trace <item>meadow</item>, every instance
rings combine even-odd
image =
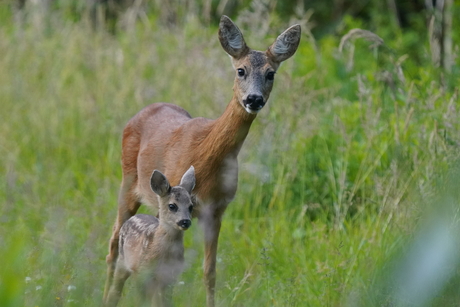
[[[255,121],[239,157],[240,173],[238,194],[225,213],[219,244],[217,272],[217,306],[458,306],[460,279],[458,160],[460,133],[458,94],[459,68],[447,74],[429,63],[429,49],[426,38],[382,31],[383,44],[371,46],[377,38],[350,38],[339,52],[340,39],[350,30],[362,26],[358,21],[346,17],[337,34],[316,40],[305,27],[299,49],[278,71],[270,100]],[[57,14],[51,16],[47,24],[28,22],[17,25],[9,9],[2,7],[0,13],[0,306],[100,306],[106,270],[105,260],[112,224],[116,215],[117,197],[121,176],[120,162],[121,133],[126,122],[144,106],[161,101],[176,103],[190,112],[192,116],[218,118],[231,98],[234,71],[217,38],[217,27],[204,25],[191,16],[182,26],[167,28],[152,18],[116,35],[92,30],[88,23],[70,21]],[[185,237],[187,268],[175,289],[174,301],[177,306],[204,306],[205,290],[202,281],[203,238],[196,221]],[[246,21],[241,27],[248,45],[263,51],[289,23],[277,19],[266,27]],[[140,302],[134,283],[128,283],[120,306],[138,306]],[[426,287],[418,285],[420,280],[430,281]]]

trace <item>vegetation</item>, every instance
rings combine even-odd
[[[394,27],[372,29],[383,41],[370,33],[347,36],[340,53],[341,38],[355,28],[366,29],[367,21],[345,16],[331,33],[318,40],[310,33],[303,14],[304,35],[297,54],[280,67],[269,103],[255,121],[240,155],[239,192],[225,214],[219,245],[217,299],[221,306],[452,306],[460,300],[458,194],[460,128],[458,98],[459,69],[455,63],[450,74],[431,65],[427,35],[419,29],[403,31]],[[216,26],[205,26],[193,15],[177,27],[164,27],[155,14],[131,28],[113,35],[92,29],[84,19],[76,21],[55,10],[46,21],[30,17],[17,25],[8,6],[0,5],[0,181],[0,306],[100,306],[106,270],[105,259],[111,227],[116,214],[117,194],[121,176],[119,163],[121,132],[127,120],[149,103],[168,100],[185,108],[194,116],[218,117],[230,99],[234,72],[218,42]],[[202,306],[206,298],[202,278],[202,236],[196,222],[186,234],[186,257],[189,265],[175,289],[176,306]],[[288,23],[288,19],[270,12],[270,22],[246,17],[256,11],[247,10],[236,17],[251,48],[265,49]],[[134,283],[128,283],[121,306],[139,306]],[[431,292],[417,285],[418,280],[429,280]],[[454,47],[460,41],[459,32],[452,32]],[[444,275],[428,275],[430,267]],[[421,274],[401,274],[412,268]],[[424,265],[417,266],[418,260],[428,257]]]

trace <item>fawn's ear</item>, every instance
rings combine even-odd
[[[161,197],[163,197],[167,195],[170,191],[170,185],[167,179],[160,171],[156,170],[154,170],[152,174],[150,182],[152,190]]]
[[[249,48],[245,42],[242,34],[238,27],[234,24],[230,18],[224,15],[223,15],[220,20],[218,36],[221,44],[224,50],[231,56],[236,59],[238,59],[245,55],[249,52]]]
[[[195,170],[193,166],[191,166],[186,172],[183,176],[181,180],[180,185],[190,193],[192,193],[191,192],[195,186],[196,181],[195,176]]]
[[[300,41],[301,33],[301,29],[300,25],[294,25],[289,28],[279,35],[273,44],[268,48],[267,52],[267,56],[277,63],[280,63],[285,60],[291,57],[296,51],[298,47]]]

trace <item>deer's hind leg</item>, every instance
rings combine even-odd
[[[118,257],[119,249],[119,236],[120,230],[124,222],[125,222],[136,213],[141,204],[139,197],[135,191],[137,183],[137,174],[130,175],[125,175],[123,179],[119,195],[117,217],[113,227],[112,235],[109,244],[109,253],[106,258],[107,266],[107,275],[104,293],[104,301],[106,301],[110,286],[113,282],[115,269]]]
[[[105,286],[103,299],[106,300],[108,294],[109,288],[113,281],[114,273],[119,251],[119,233],[123,223],[136,213],[141,204],[139,196],[137,194],[136,189],[138,181],[137,162],[140,145],[140,140],[139,135],[135,130],[132,123],[130,121],[123,131],[122,148],[122,157],[121,162],[122,166],[123,176],[118,198],[118,210],[116,219],[113,228],[111,237],[109,243],[109,252],[106,258],[107,266],[107,277]]]

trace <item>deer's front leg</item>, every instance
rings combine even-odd
[[[221,225],[221,217],[223,212],[216,212],[212,210],[199,215],[199,221],[202,226],[204,232],[205,246],[204,271],[204,280],[206,288],[207,294],[207,307],[215,307],[215,300],[216,268],[216,260],[218,241]]]
[[[107,295],[107,297],[104,303],[104,306],[108,307],[112,307],[117,306],[120,299],[125,282],[130,276],[130,272],[121,266],[123,265],[117,263],[111,285],[109,285],[109,289]]]
[[[154,276],[147,279],[143,286],[144,297],[150,301],[152,307],[172,307],[172,295],[173,289],[172,285],[165,281],[157,278]],[[144,305],[147,306],[147,304]]]

